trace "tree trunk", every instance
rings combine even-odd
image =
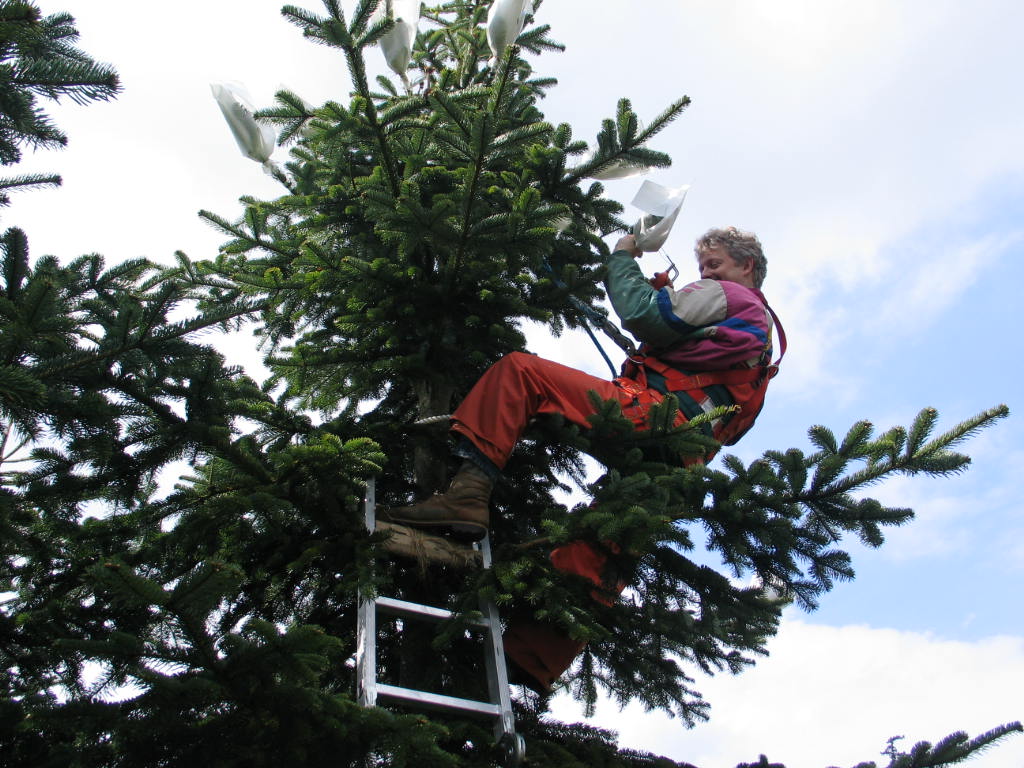
[[[446,489],[448,478],[448,455],[438,453],[436,441],[432,439],[432,430],[430,434],[415,437],[414,458],[414,475],[418,491],[423,498]],[[420,419],[450,414],[452,407],[453,386],[431,381],[423,381],[415,383],[414,388],[417,398]]]

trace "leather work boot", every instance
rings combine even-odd
[[[387,521],[422,528],[443,528],[455,538],[468,541],[479,541],[487,535],[489,528],[489,500],[494,481],[480,469],[469,462],[465,462],[454,477],[447,492],[409,506],[380,510],[380,518]]]

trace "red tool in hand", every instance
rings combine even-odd
[[[675,264],[669,258],[668,260],[670,265],[668,269],[662,272],[655,273],[653,277],[648,281],[655,290],[659,290],[664,287],[673,285],[674,279],[678,276],[679,272]]]

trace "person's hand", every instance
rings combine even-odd
[[[615,247],[614,251],[627,251],[635,258],[640,257],[643,253],[637,246],[635,237],[631,234],[627,234],[620,238]]]
[[[659,290],[664,287],[674,288],[674,286],[670,274],[671,270],[666,270],[663,272],[657,273],[648,281],[655,290]]]

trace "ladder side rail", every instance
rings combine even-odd
[[[378,693],[376,666],[376,597],[360,594],[358,614],[358,635],[356,657],[358,684],[358,701],[361,706],[368,707],[376,706]],[[366,495],[364,501],[364,513],[367,530],[371,532],[375,531],[375,478],[371,477],[367,482]]]
[[[484,634],[486,671],[490,700],[497,706],[497,719],[494,730],[496,739],[500,742],[503,738],[512,740],[516,738],[515,723],[503,646],[502,631],[498,610],[493,601],[481,598],[480,607],[487,630]],[[478,543],[482,556],[484,568],[490,569],[492,562],[489,533]]]

